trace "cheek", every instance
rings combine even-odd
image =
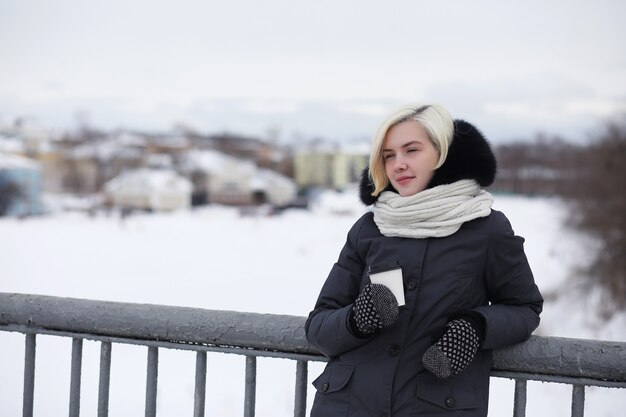
[[[434,154],[435,155],[432,154],[428,155],[424,155],[426,156],[421,162],[421,170],[425,172],[434,171],[436,166],[438,162],[438,155]]]
[[[390,161],[384,161],[383,164],[385,172],[388,178],[390,178],[393,176],[389,174],[392,174],[393,172],[393,164],[390,163]]]
[[[436,151],[433,157],[432,164],[432,169],[435,170],[437,165],[439,162],[440,155],[438,151]]]

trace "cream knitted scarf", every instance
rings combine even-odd
[[[481,189],[478,183],[474,180],[465,179],[450,184],[437,186],[420,192],[414,195],[404,197],[389,191],[381,193],[373,208],[375,222],[383,235],[389,237],[426,238],[431,237],[443,237],[451,235],[457,231],[464,222],[490,215],[493,199],[491,194]]]

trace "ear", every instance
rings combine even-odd
[[[482,187],[486,187],[492,184],[495,178],[497,167],[495,157],[488,142],[481,132],[471,124],[463,120],[458,119],[454,121],[454,135],[444,164],[436,170],[428,186],[430,188],[440,185],[452,183],[462,179],[475,179]]]

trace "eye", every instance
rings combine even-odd
[[[387,155],[383,155],[383,158],[385,161],[390,159],[391,158],[395,156],[394,154],[385,154]]]
[[[408,148],[407,151],[407,153],[418,151],[418,149],[416,148]]]

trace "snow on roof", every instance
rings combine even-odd
[[[158,153],[160,154],[152,154],[147,156],[146,162],[148,167],[153,168],[170,168],[174,166],[172,155],[167,154]]]
[[[148,145],[148,141],[144,136],[124,131],[116,132],[104,138],[80,145],[74,148],[70,153],[71,157],[76,159],[87,158],[96,158],[102,160],[108,160],[114,158],[123,158],[134,159],[142,157],[143,148]]]
[[[71,151],[70,156],[77,159],[84,158],[96,158],[102,160],[108,160],[115,157],[136,158],[140,158],[143,150],[132,147],[126,143],[120,143],[117,138],[107,138],[107,139],[93,143],[89,143],[78,146]],[[135,141],[132,146],[138,146]]]
[[[0,152],[16,153],[25,152],[25,146],[23,140],[16,136],[8,135],[4,134],[0,134]]]
[[[121,191],[126,192],[135,192],[168,191],[190,192],[192,189],[192,185],[190,181],[179,175],[175,171],[158,169],[141,168],[136,170],[126,172],[111,180],[105,184],[106,191],[111,192]]]
[[[40,168],[38,162],[32,159],[16,155],[12,155],[0,152],[0,169],[18,169],[39,170]]]
[[[220,174],[254,175],[257,169],[254,163],[227,155],[218,151],[212,150],[192,151],[187,153],[186,168],[190,170],[198,169],[209,173]]]
[[[115,143],[116,143],[120,146],[126,146],[141,147],[146,146],[147,142],[146,138],[130,132],[123,131],[111,136],[110,135],[110,140]]]
[[[50,138],[52,130],[37,125],[32,123],[26,123],[14,129],[18,134],[22,137],[26,139],[37,139],[46,140]]]
[[[181,136],[166,136],[164,137],[158,137],[154,139],[153,138],[153,142],[159,145],[174,148],[184,148],[189,146],[190,142],[188,138]]]
[[[263,169],[258,169],[250,184],[251,189],[256,190],[266,190],[272,188],[292,189],[295,190],[296,186],[293,180],[281,174],[271,170]]]

